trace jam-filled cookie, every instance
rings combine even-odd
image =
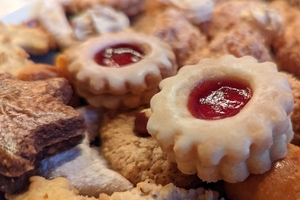
[[[287,145],[293,137],[292,125],[289,116],[294,106],[293,96],[290,87],[288,78],[283,74],[277,71],[276,65],[270,62],[258,63],[256,59],[249,56],[238,59],[229,55],[216,59],[203,59],[196,65],[185,66],[179,70],[177,75],[163,80],[160,84],[161,91],[151,99],[151,107],[152,113],[147,124],[147,130],[159,143],[163,151],[167,153],[170,160],[177,163],[180,171],[186,174],[197,174],[204,181],[216,181],[222,179],[228,182],[243,181],[250,173],[259,174],[269,170],[273,161],[286,156],[287,150]]]
[[[116,109],[126,101],[132,101],[129,99],[138,96],[135,101],[131,102],[130,108],[137,107],[143,103],[144,95],[148,95],[157,90],[159,82],[164,78],[175,75],[177,71],[176,59],[171,47],[154,36],[149,36],[128,30],[115,33],[108,34],[90,39],[74,48],[72,48],[65,53],[67,57],[68,64],[67,68],[72,78],[72,81],[79,94],[83,96],[92,105],[98,107],[106,107]],[[94,100],[99,98],[103,101]],[[113,100],[111,99],[117,97]]]

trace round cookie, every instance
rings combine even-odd
[[[111,165],[112,169],[118,172],[134,184],[144,181],[147,179],[153,179],[155,183],[165,185],[171,182],[178,187],[189,188],[193,188],[200,185],[203,182],[195,175],[183,175],[178,169],[176,164],[168,161],[167,156],[161,149],[155,139],[151,137],[142,137],[137,135],[134,131],[134,125],[135,117],[139,110],[133,110],[131,111],[121,111],[117,113],[111,112],[105,114],[103,123],[100,129],[100,134],[102,145],[102,150],[104,155]]]

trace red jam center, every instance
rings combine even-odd
[[[188,108],[192,115],[197,118],[201,119],[210,120],[220,119],[233,116],[240,112],[241,109],[245,106],[252,96],[250,87],[238,81],[230,80],[209,80],[198,84],[197,86],[193,88],[188,99]]]
[[[144,54],[144,51],[139,47],[134,45],[124,44],[117,44],[119,45],[112,46],[104,49],[97,53],[94,57],[94,59],[99,65],[111,67],[119,67],[130,64],[135,63],[139,61],[143,58]]]

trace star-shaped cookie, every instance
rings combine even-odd
[[[49,156],[71,148],[80,143],[83,137],[86,126],[84,116],[73,108],[66,105],[72,95],[72,90],[67,80],[63,78],[56,78],[40,81],[22,81],[9,74],[0,74],[0,190],[10,193],[10,189],[17,190],[16,181],[11,181],[11,187],[7,185],[10,179],[19,178],[23,175],[36,169],[42,159]]]

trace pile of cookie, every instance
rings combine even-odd
[[[201,1],[159,0],[68,0],[39,1],[39,11],[35,20],[17,25],[0,24],[0,66],[1,122],[0,147],[0,191],[7,200],[30,199],[199,199],[207,200],[228,199],[295,199],[300,193],[298,181],[300,177],[297,166],[300,162],[300,123],[300,93],[298,47],[300,41],[297,18],[300,14],[297,1],[278,1],[206,0]],[[32,59],[46,57],[50,52],[56,52],[53,62],[46,64]],[[287,177],[284,183],[281,179],[283,174]]]

